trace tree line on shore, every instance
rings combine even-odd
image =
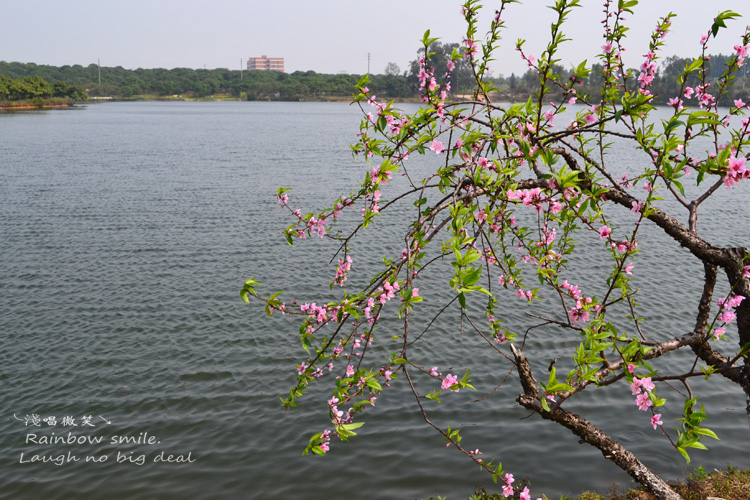
[[[13,100],[63,96],[82,100],[86,94],[93,97],[106,96],[124,98],[186,96],[203,97],[220,94],[251,100],[321,100],[350,98],[361,75],[317,73],[313,71],[297,71],[290,73],[257,70],[243,71],[224,69],[127,69],[120,67],[100,67],[95,64],[86,66],[76,65],[54,66],[0,61],[0,100]],[[413,99],[419,96],[419,60],[412,61],[408,70],[402,72],[395,63],[389,63],[383,74],[370,75],[369,87],[373,94],[394,99]],[[673,56],[663,60],[654,78],[652,89],[655,103],[665,104],[667,100],[680,94],[679,76],[692,59]],[[531,68],[523,75],[498,76],[490,80],[497,92],[507,101],[525,101],[534,92],[538,77],[535,69]],[[468,93],[474,84],[473,70],[466,59],[458,59],[451,75],[451,95]],[[434,42],[430,47],[430,63],[436,76],[444,75],[454,50],[459,48],[458,44]],[[594,65],[589,76],[579,82],[579,93],[597,95],[604,81],[601,67]],[[714,55],[705,63],[709,81],[717,81],[731,56]],[[746,68],[743,68],[730,94],[724,97],[726,106],[735,99],[747,97],[746,87],[750,87]],[[567,69],[560,65],[554,65],[553,70],[562,79],[570,78],[575,68]],[[640,71],[632,70],[633,83]],[[697,76],[695,82],[688,81],[688,86],[698,85]],[[555,89],[549,89],[551,99],[555,96]]]
[[[13,78],[3,73],[0,73],[0,101],[27,101],[42,100],[54,98],[58,98],[78,100],[83,100],[88,98],[84,88],[69,83],[65,81],[57,80],[50,82],[39,76],[34,74]]]

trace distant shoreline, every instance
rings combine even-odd
[[[74,103],[58,104],[54,104],[32,105],[28,104],[18,105],[5,105],[9,103],[0,103],[0,111],[32,110],[37,109],[42,109],[59,108],[70,107],[74,106]]]

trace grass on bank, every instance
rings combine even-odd
[[[75,102],[69,98],[44,98],[38,97],[32,99],[24,100],[4,101],[0,100],[0,109],[5,110],[10,110],[20,108],[41,108],[48,107],[71,106]]]

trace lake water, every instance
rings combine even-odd
[[[290,250],[279,233],[291,222],[275,204],[276,187],[293,187],[292,203],[306,211],[325,206],[352,188],[369,167],[352,159],[348,145],[356,139],[359,110],[344,103],[112,103],[61,110],[0,114],[0,389],[0,498],[215,499],[243,498],[410,499],[441,495],[453,499],[468,498],[476,485],[493,486],[490,478],[455,451],[447,450],[441,437],[426,426],[402,380],[394,384],[365,415],[366,425],[352,443],[333,442],[327,458],[300,456],[311,434],[330,426],[324,401],[330,379],[310,391],[299,407],[285,413],[280,401],[295,380],[294,365],[304,358],[293,320],[267,317],[260,307],[247,307],[239,298],[240,285],[250,276],[301,299],[314,300],[333,278],[335,267],[319,265],[335,248],[316,239]],[[534,498],[544,493],[553,497],[589,488],[605,490],[614,482],[627,484],[630,478],[568,432],[523,411],[512,399],[521,389],[513,377],[496,395],[471,404],[501,382],[508,367],[479,346],[478,340],[455,329],[456,312],[417,353],[437,360],[443,373],[471,370],[478,392],[450,395],[430,413],[440,425],[462,425],[465,444],[501,461],[516,478],[531,477]],[[636,276],[644,316],[655,339],[665,339],[691,330],[703,268],[658,233],[644,226]],[[594,391],[569,405],[601,426],[666,478],[679,477],[691,469],[636,409],[626,383],[617,390]],[[711,414],[707,425],[722,437],[708,452],[694,451],[692,465],[750,467],[743,395],[733,386],[717,379],[710,387],[696,382],[694,388]],[[746,182],[723,196],[701,220],[701,234],[720,245],[749,246],[749,191]],[[535,335],[527,347],[548,361],[578,342],[569,333],[549,327]],[[399,219],[390,219],[381,239],[362,239],[361,253],[375,258],[401,249]],[[664,390],[672,404],[663,411],[668,428],[677,423],[682,401]],[[583,273],[607,272],[607,263],[587,254]],[[634,173],[640,159],[630,151],[613,150]],[[524,310],[509,297],[509,324],[522,321]],[[31,462],[33,456],[63,458],[64,464]],[[100,439],[99,443],[68,442],[69,435]],[[414,159],[415,172],[431,167],[428,162]],[[32,415],[57,420],[33,426]],[[44,437],[66,441],[45,443]]]

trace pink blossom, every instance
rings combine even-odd
[[[590,125],[592,124],[596,121],[597,117],[594,113],[589,113],[591,114],[586,115],[585,119],[588,125]]]
[[[727,300],[727,307],[730,307],[734,308],[739,307],[741,303],[745,300],[745,297],[741,295],[734,295]]]
[[[430,376],[431,374],[434,378],[435,377],[439,376],[438,372],[438,368],[437,366],[430,368]]]
[[[743,276],[746,277],[750,277],[750,265],[743,267]]]
[[[672,97],[667,103],[667,105],[674,107],[679,111],[681,111],[684,109],[683,105],[683,101],[677,97]]]
[[[686,87],[684,94],[684,95],[686,99],[690,99],[692,96],[694,92],[694,89],[691,87]]]
[[[725,311],[720,315],[719,320],[723,322],[728,323],[732,322],[736,317],[735,313],[732,311]]]
[[[506,473],[503,479],[505,484],[502,489],[504,497],[509,497],[513,495],[513,490],[512,483],[514,482],[514,478],[512,474]]]
[[[632,270],[634,267],[635,266],[631,263],[630,263],[624,267],[625,274],[632,275]]]
[[[636,367],[634,364],[628,364],[627,369],[629,373],[633,373]]]
[[[663,424],[661,420],[661,414],[654,414],[651,418],[651,423],[654,429]]]
[[[587,322],[590,317],[590,313],[586,309],[580,308],[574,308],[569,311],[570,312],[570,316],[574,323],[578,323],[580,321]]]
[[[454,389],[451,389],[451,387],[455,386],[458,382],[457,376],[450,374],[448,374],[443,381],[441,387],[441,389],[449,389],[453,391],[454,392],[458,392],[459,390],[458,388]]]
[[[442,142],[438,141],[433,141],[429,149],[435,151],[436,154],[440,154],[444,149]]]
[[[519,498],[521,499],[519,500],[531,500],[530,492],[529,491],[528,487],[525,487],[523,491],[521,493]]]
[[[713,334],[716,340],[717,340],[722,336],[725,334],[725,328],[723,327],[719,327],[715,329],[714,328]]]
[[[640,411],[647,411],[649,407],[653,406],[653,403],[650,398],[648,393],[643,393],[639,394],[636,398],[636,403]]]
[[[649,392],[654,390],[655,386],[652,382],[650,377],[646,377],[641,379],[641,386],[642,386],[644,390],[649,391]]]
[[[474,214],[474,216],[477,222],[482,223],[486,221],[487,219],[487,215],[484,210],[483,208],[482,210],[481,210]]]
[[[724,183],[725,187],[730,188],[741,179],[750,176],[750,171],[745,168],[746,158],[737,158],[733,156],[729,159],[727,172],[724,178]]]
[[[643,202],[639,201],[633,201],[631,211],[637,213],[641,210],[643,206]]]
[[[634,377],[630,387],[631,387],[631,394],[633,395],[637,395],[642,393],[642,385],[641,380],[636,377]]]
[[[609,41],[607,41],[601,48],[604,53],[607,54],[611,53],[613,47],[611,42]]]
[[[611,233],[611,229],[607,226],[606,225],[599,229],[600,238],[604,239],[605,238],[609,237]]]
[[[653,186],[648,182],[646,182],[643,187],[646,190],[650,192],[653,190]]]
[[[734,105],[738,108],[742,108],[746,106],[742,99],[737,99],[735,100],[734,101]]]
[[[349,377],[353,375],[354,373],[354,369],[352,365],[348,365],[346,371],[346,376]]]

